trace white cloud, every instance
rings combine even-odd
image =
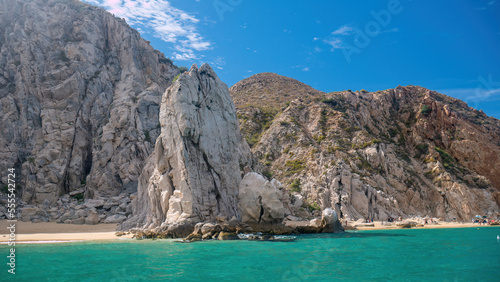
[[[217,57],[211,62],[209,63],[215,68],[220,69],[222,70],[224,65],[226,64],[225,59],[222,57]]]
[[[307,71],[306,72],[310,71],[310,68],[309,67],[305,67],[301,70],[303,71]]]
[[[125,18],[130,25],[142,32],[150,33],[154,36],[166,42],[173,44],[174,51],[172,57],[176,60],[191,60],[197,58],[196,52],[207,50],[211,48],[211,43],[203,38],[197,29],[198,19],[182,10],[176,8],[171,5],[169,1],[161,0],[81,0],[92,4],[100,6],[119,17]]]
[[[353,28],[352,27],[348,25],[344,25],[339,28],[331,33],[333,35],[350,35],[353,30]]]
[[[324,40],[325,43],[331,46],[331,50],[334,51],[336,49],[343,49],[344,47],[342,46],[343,42],[341,39],[337,38],[333,38],[329,40]]]

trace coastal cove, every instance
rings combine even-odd
[[[243,281],[261,279],[276,281],[295,281],[308,280],[323,281],[335,279],[356,280],[424,280],[428,281],[465,280],[495,281],[499,276],[500,254],[499,227],[479,227],[475,228],[412,229],[348,231],[342,234],[320,234],[298,235],[296,242],[212,241],[184,244],[171,240],[136,240],[126,239],[107,241],[90,241],[59,244],[16,244],[17,269],[16,281],[37,281],[41,279],[63,281],[81,280],[128,281],[140,279],[157,281],[164,280],[213,280],[228,281],[237,278]],[[9,273],[1,272],[0,280],[4,280]],[[8,246],[0,245],[0,251],[4,254]]]

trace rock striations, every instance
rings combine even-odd
[[[206,63],[198,69],[194,64],[190,71],[182,74],[164,94],[160,111],[161,135],[157,138],[154,151],[148,160],[140,178],[137,201],[134,208],[137,215],[123,226],[129,226],[151,228],[179,223],[215,222],[217,218],[242,218],[238,209],[238,187],[241,181],[244,168],[249,169],[252,164],[250,149],[241,135],[235,108],[226,86],[208,65]]]
[[[117,196],[121,193],[135,191],[144,161],[150,154],[159,131],[158,115],[161,96],[179,71],[164,55],[155,50],[122,20],[101,9],[78,1],[40,0],[26,1],[0,1],[0,132],[0,172],[12,166],[17,169],[18,183],[22,190],[22,199],[28,203],[41,204],[45,202],[54,204],[60,196],[85,187],[85,198]],[[6,178],[2,178],[0,185],[4,187]]]

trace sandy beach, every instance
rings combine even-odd
[[[54,222],[44,223],[16,222],[16,243],[48,243],[99,240],[112,240],[122,238],[132,238],[131,234],[119,237],[115,235],[117,224],[111,224],[85,225],[63,224],[53,223]],[[489,227],[489,225],[481,225],[469,223],[441,222],[438,224],[430,224],[411,228],[414,229],[451,228],[470,228]],[[400,228],[394,223],[389,226],[379,221],[375,221],[372,226],[365,226],[370,224],[359,223],[353,222],[349,223],[350,227],[355,226],[355,230],[373,230],[396,229]],[[5,244],[8,240],[8,230],[9,222],[5,220],[0,221],[0,244]],[[298,224],[303,224],[306,222],[295,222]]]
[[[413,229],[424,229],[447,228],[460,228],[481,227],[485,227],[490,225],[480,225],[476,223],[474,225],[472,222],[470,223],[446,222],[441,222],[438,224],[433,224],[421,225],[414,227],[410,228]],[[391,226],[385,225],[383,225],[381,221],[374,221],[373,224],[375,226],[363,226],[363,224],[356,226],[357,231],[358,230],[373,230],[394,229],[400,229],[394,222]]]
[[[70,224],[60,224],[52,222],[44,223],[16,222],[16,243],[27,243],[62,242],[80,241],[95,240],[109,240],[123,238],[131,238],[133,235],[128,235],[119,237],[115,235],[117,224],[78,225]],[[7,242],[9,237],[8,234],[9,230],[6,228],[11,224],[5,220],[1,220],[0,223],[0,244],[3,242]]]

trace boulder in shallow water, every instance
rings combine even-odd
[[[182,221],[184,222],[175,223],[171,225],[169,225],[166,233],[166,237],[171,238],[183,238],[187,236],[194,231],[194,226],[191,222],[187,221]]]
[[[239,240],[239,238],[237,234],[232,232],[229,232],[221,231],[218,236],[218,240]]]
[[[336,212],[330,208],[326,208],[328,209],[323,210],[322,214],[321,225],[321,232],[324,233],[339,233],[344,232],[344,230],[338,218],[338,216]]]
[[[191,234],[183,240],[186,242],[193,242],[200,241],[202,240],[202,236],[199,234],[191,233],[193,234]]]

